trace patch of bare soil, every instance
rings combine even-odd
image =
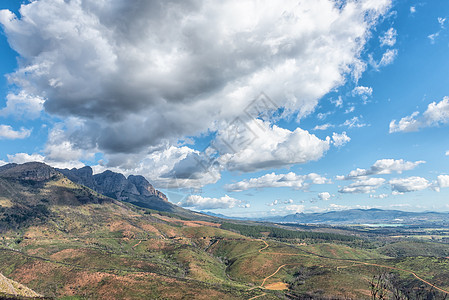
[[[288,288],[288,284],[283,282],[275,282],[277,283],[273,283],[266,285],[265,284],[265,288],[271,290],[287,290]]]

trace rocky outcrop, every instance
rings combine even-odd
[[[0,172],[0,177],[8,178],[12,178],[20,180],[25,180],[36,181],[38,182],[48,180],[58,175],[60,173],[53,168],[43,163],[37,162],[30,162],[19,165],[17,164],[8,164],[1,167]]]
[[[94,175],[93,177],[95,184],[94,190],[98,192],[115,198],[120,200],[122,194],[130,189],[128,186],[128,181],[123,174],[117,173],[108,170],[102,173]]]
[[[79,169],[74,168],[70,170],[65,169],[63,170],[60,169],[58,170],[72,181],[76,183],[81,184],[92,189],[95,189],[95,182],[93,176],[93,171],[91,167],[87,166],[84,167]],[[64,171],[70,171],[70,176],[67,176],[66,172]]]
[[[97,192],[119,200],[127,201],[141,197],[144,198],[157,198],[164,201],[168,201],[167,197],[162,193],[154,188],[143,176],[137,176],[131,175],[127,178],[122,174],[113,172],[108,170],[102,173],[94,175],[92,169],[87,166],[80,169],[72,168],[74,169],[59,169],[57,170],[76,183],[84,185],[96,191]]]
[[[131,174],[128,178],[128,180],[132,186],[135,186],[139,195],[150,196],[156,196],[166,201],[168,201],[166,195],[159,191],[154,188],[144,177],[139,175],[135,176]]]

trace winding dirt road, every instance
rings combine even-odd
[[[415,272],[408,270],[403,269],[390,266],[353,260],[328,257],[327,257],[311,252],[306,253],[312,254],[319,257],[328,259],[337,260],[356,263],[356,264],[360,264],[379,267],[394,270],[401,271],[413,275],[417,279],[426,284],[441,292],[445,293],[449,295],[449,291],[448,291],[436,286],[433,284],[418,276]],[[263,289],[267,280],[277,274],[280,270],[286,266],[291,265],[300,265],[298,264],[284,264],[279,266],[277,270],[269,276],[265,277],[259,287]],[[271,252],[263,252],[263,254],[283,255],[288,256],[301,256],[302,254],[283,253]],[[269,244],[264,240],[258,240],[263,242],[266,245],[257,252],[261,253],[268,248]],[[266,293],[250,298],[249,300],[255,299],[266,295]],[[349,267],[348,265],[343,267]]]

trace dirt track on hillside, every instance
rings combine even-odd
[[[308,254],[311,254],[323,258],[343,261],[366,265],[373,266],[395,270],[404,272],[413,275],[415,278],[439,291],[449,295],[449,291],[447,291],[439,287],[438,287],[422,278],[418,276],[415,272],[408,270],[403,269],[390,266],[364,262],[355,260],[347,259],[336,258],[323,256],[309,251],[305,251],[301,249],[300,250]],[[301,256],[302,254],[283,253],[273,252],[261,252],[267,249],[270,245],[264,240],[260,240],[266,245],[258,251],[259,253],[276,255],[295,256]],[[264,278],[260,286],[258,287],[263,288],[267,280],[277,274],[280,270],[286,266],[291,265],[300,265],[298,264],[284,264],[279,266],[275,272]],[[264,296],[266,293],[257,296],[249,299],[249,300]]]

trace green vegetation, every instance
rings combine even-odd
[[[318,232],[313,232],[290,230],[285,229],[276,227],[269,226],[255,225],[246,225],[231,223],[223,223],[221,226],[222,229],[231,230],[235,231],[243,235],[255,238],[259,238],[265,236],[272,238],[281,239],[314,239],[328,241],[353,241],[361,239],[353,236],[351,236],[332,233]],[[263,233],[269,233],[267,235]]]
[[[445,257],[449,257],[449,245],[440,243],[419,241],[399,241],[401,242],[392,243],[384,246],[379,249],[379,252],[392,257],[407,257],[426,256]]]

